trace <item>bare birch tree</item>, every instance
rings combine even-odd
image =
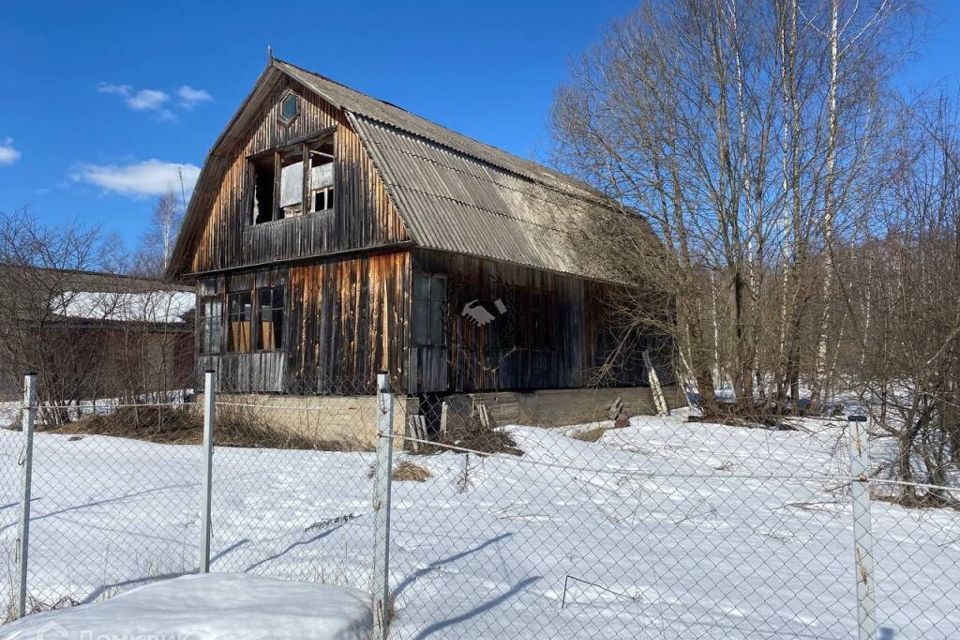
[[[893,478],[941,486],[949,484],[949,469],[960,463],[960,294],[960,161],[960,101],[954,97],[942,97],[903,108],[896,135],[896,152],[883,182],[886,188],[870,209],[876,213],[863,237],[849,248],[839,283],[847,285],[843,296],[851,312],[847,330],[859,348],[847,350],[846,370],[853,372],[852,384],[871,411],[879,436],[894,440],[894,457],[885,464]],[[920,490],[912,485],[901,485],[898,497],[904,504],[943,504],[950,497],[941,491]]]
[[[803,373],[820,395],[828,367],[826,338],[835,323],[824,300],[832,297],[834,268],[824,264],[832,243],[862,215],[857,198],[868,197],[880,161],[871,142],[882,137],[886,121],[883,100],[897,45],[895,8],[882,0],[861,3],[739,0],[661,2],[648,0],[631,16],[613,25],[603,42],[574,65],[570,82],[558,90],[553,113],[557,162],[644,216],[666,249],[652,261],[657,249],[642,249],[629,257],[636,281],[659,288],[678,305],[674,335],[708,412],[715,410],[716,371],[728,375],[740,410],[754,410],[757,398],[770,398],[778,410],[799,410]],[[639,305],[618,310],[650,322]],[[605,243],[603,229],[593,240]]]
[[[160,196],[153,210],[149,228],[141,240],[141,244],[136,254],[134,262],[134,269],[138,274],[154,277],[162,277],[169,261],[176,239],[182,219],[183,211],[179,204],[175,191],[171,190]]]

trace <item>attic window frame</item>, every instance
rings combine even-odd
[[[335,215],[339,205],[336,190],[338,173],[336,152],[338,127],[334,125],[288,141],[271,148],[247,156],[248,174],[251,186],[247,198],[247,224],[252,227],[266,225],[313,215]],[[334,206],[320,211],[312,211],[312,194],[314,190],[309,189],[309,166],[311,154],[317,146],[327,141],[332,145],[333,153],[331,157],[332,169],[332,185],[326,189],[330,193],[325,196],[325,200],[332,197]],[[287,218],[283,213],[280,203],[280,195],[282,169],[281,156],[285,153],[297,152],[301,153],[301,160],[304,164],[304,173],[300,214]],[[257,179],[257,163],[272,165],[273,188],[270,202],[271,210],[270,219],[257,222],[258,214],[255,192]]]
[[[292,90],[287,90],[281,97],[278,104],[278,119],[283,125],[288,126],[294,123],[299,116],[301,111],[301,99],[299,95]],[[291,96],[294,99],[296,108],[295,113],[289,117],[284,116],[284,105]]]

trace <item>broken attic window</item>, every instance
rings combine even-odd
[[[297,95],[293,93],[288,93],[281,99],[280,118],[284,123],[289,124],[296,118],[299,112],[299,101]]]
[[[295,151],[291,151],[281,154],[280,161],[281,170],[280,183],[280,218],[290,217],[300,215],[303,210],[303,155],[299,148]]]
[[[332,133],[319,140],[289,146],[251,159],[254,172],[254,209],[252,218],[254,225],[300,215],[304,212],[317,212],[332,211],[334,207],[334,139]]]
[[[269,156],[252,161],[254,172],[254,208],[253,215],[255,224],[272,221],[274,214],[274,157],[271,153]]]
[[[310,165],[309,182],[309,211],[313,212],[333,210],[333,144],[332,137],[313,146],[309,150]]]

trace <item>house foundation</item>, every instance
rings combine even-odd
[[[521,425],[545,427],[558,427],[612,419],[611,406],[622,406],[620,416],[656,415],[654,399],[650,387],[540,390],[535,391],[458,394],[430,397],[398,396],[394,404],[396,430],[410,437],[430,437],[440,432],[441,408],[446,403],[446,419],[451,423],[477,420],[481,412],[485,412],[493,425]],[[376,397],[371,395],[349,396],[326,396],[246,394],[217,394],[221,412],[232,407],[248,412],[259,422],[273,429],[308,439],[322,445],[353,450],[372,450],[376,444]],[[664,395],[671,410],[687,405],[681,388],[664,387]]]

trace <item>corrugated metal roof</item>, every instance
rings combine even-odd
[[[449,149],[377,121],[353,113],[351,119],[378,167],[414,240],[423,247],[484,257],[593,278],[618,280],[611,259],[597,259],[573,233],[600,217],[619,214],[592,202],[520,177],[508,171],[480,163]]]
[[[426,248],[473,255],[592,278],[618,281],[616,251],[591,252],[583,241],[589,226],[624,214],[616,210],[616,204],[577,180],[471,139],[390,104],[365,95],[326,78],[280,61],[277,66],[347,113],[382,176],[415,243]]]
[[[315,92],[337,107],[395,127],[491,164],[545,183],[555,188],[578,191],[584,196],[604,197],[582,182],[532,161],[524,159],[449,129],[388,102],[374,98],[321,75],[274,58],[272,64]]]

